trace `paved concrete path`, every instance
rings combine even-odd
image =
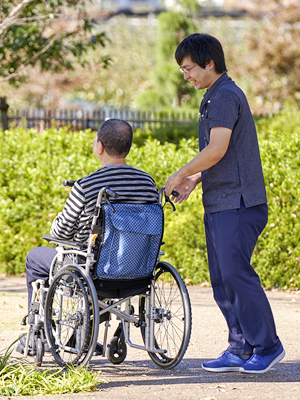
[[[151,361],[147,353],[129,348],[127,357],[123,364],[116,366],[109,363],[107,359],[99,357],[92,359],[91,368],[97,371],[106,382],[100,385],[96,392],[80,394],[57,396],[44,396],[45,400],[63,399],[68,400],[82,399],[101,400],[132,400],[144,398],[182,400],[192,399],[203,400],[253,399],[258,400],[264,399],[293,400],[300,400],[300,349],[299,344],[300,322],[300,293],[292,293],[277,291],[266,291],[273,310],[278,332],[286,351],[286,357],[266,374],[258,375],[249,375],[238,373],[225,373],[215,374],[201,370],[201,363],[205,360],[217,357],[227,347],[227,330],[223,317],[214,302],[211,288],[194,287],[189,287],[193,314],[193,325],[190,345],[183,361],[173,370],[162,370]],[[0,278],[0,292],[26,293],[25,278]],[[19,336],[19,332],[0,332],[0,349]],[[132,334],[132,340],[140,340],[139,330],[133,327]],[[29,400],[37,398],[25,396]]]

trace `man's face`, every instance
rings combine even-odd
[[[214,65],[212,69],[210,64],[203,68],[198,65],[192,61],[190,57],[185,57],[182,62],[180,66],[182,68],[185,70],[184,75],[184,79],[189,81],[195,88],[196,90],[207,89],[214,83],[214,78],[215,74],[214,69]]]

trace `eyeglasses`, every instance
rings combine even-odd
[[[180,67],[179,66],[179,71],[183,73],[188,73],[194,68],[198,65],[196,64],[190,68]]]

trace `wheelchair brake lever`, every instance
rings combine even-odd
[[[27,325],[26,318],[27,320],[28,314],[26,314],[23,318],[21,322],[21,325],[25,325],[23,326]]]
[[[106,196],[105,202],[107,202],[111,208],[113,213],[115,213],[115,210],[113,206],[107,197]]]

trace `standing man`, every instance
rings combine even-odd
[[[219,358],[202,363],[202,369],[213,372],[239,371],[246,373],[265,373],[285,356],[285,352],[277,334],[271,309],[258,276],[250,264],[252,254],[258,238],[266,225],[268,217],[267,201],[255,125],[246,97],[226,73],[225,59],[221,43],[215,38],[206,34],[192,34],[184,39],[176,50],[175,57],[185,78],[198,90],[207,89],[200,106],[199,137],[199,154],[187,164],[169,177],[166,184],[166,194],[171,196],[171,191],[176,188],[180,195],[175,201],[180,203],[187,199],[198,183],[202,182],[205,227],[209,268],[214,297],[226,320],[229,331],[229,347]]]

